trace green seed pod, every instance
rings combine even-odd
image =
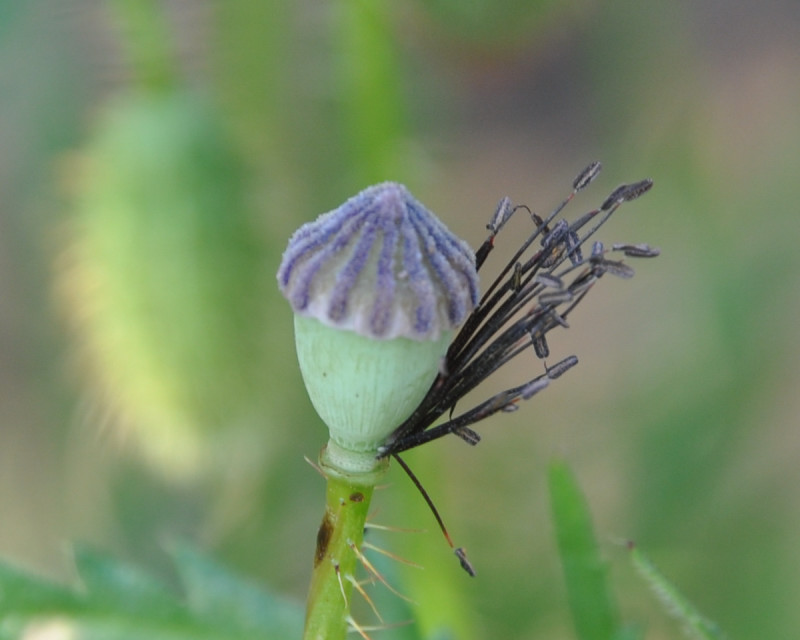
[[[478,284],[473,251],[456,237],[400,184],[384,183],[366,189],[336,209],[301,227],[291,238],[278,274],[279,285],[295,312],[295,338],[300,366],[311,401],[330,431],[328,462],[347,471],[367,471],[375,466],[375,452],[392,430],[414,411],[435,378],[454,330],[477,304]]]

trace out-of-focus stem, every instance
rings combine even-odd
[[[347,632],[352,586],[350,581],[356,572],[357,558],[355,550],[360,550],[365,524],[374,487],[386,471],[388,462],[373,471],[362,473],[346,473],[329,465],[324,450],[320,462],[327,479],[327,492],[325,512],[318,532],[312,577],[308,595],[304,640],[343,640]]]
[[[170,86],[174,79],[173,55],[171,49],[172,43],[163,3],[156,0],[112,0],[109,4],[121,28],[121,40],[127,60],[133,70],[136,82],[143,88],[157,90]]]

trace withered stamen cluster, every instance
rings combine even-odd
[[[476,253],[476,268],[480,269],[494,247],[495,238],[512,216],[520,211],[526,211],[535,225],[534,229],[484,294],[449,347],[439,374],[419,406],[389,437],[379,449],[379,457],[394,455],[451,433],[475,446],[481,438],[470,426],[496,412],[516,410],[518,401],[529,399],[576,364],[578,358],[572,355],[546,367],[543,373],[519,385],[501,392],[454,418],[452,413],[457,402],[509,361],[532,347],[537,357],[543,360],[550,355],[545,334],[557,327],[567,327],[568,317],[600,277],[607,273],[623,278],[633,277],[633,269],[621,261],[608,258],[610,252],[619,252],[628,257],[655,257],[660,251],[645,244],[614,244],[609,251],[601,242],[593,242],[588,258],[583,256],[583,248],[595,233],[623,203],[636,199],[653,187],[650,179],[617,187],[599,206],[570,223],[557,217],[578,192],[590,184],[599,174],[601,163],[593,162],[575,178],[571,194],[543,220],[524,205],[513,206],[508,197],[501,200],[487,227],[490,234]],[[452,415],[443,424],[432,426],[448,410]],[[540,246],[532,248],[538,238]]]

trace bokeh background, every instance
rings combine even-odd
[[[273,280],[286,240],[294,228],[378,180],[401,180],[456,232],[477,247],[496,202],[503,194],[544,214],[566,194],[575,174],[591,160],[603,160],[602,176],[570,206],[573,216],[597,204],[619,183],[652,176],[656,186],[645,198],[623,208],[601,235],[606,242],[650,242],[664,252],[656,261],[638,261],[633,281],[604,279],[550,346],[555,356],[578,354],[582,364],[519,412],[480,425],[484,440],[477,449],[448,438],[406,456],[442,512],[456,543],[467,547],[480,576],[472,581],[459,570],[419,496],[397,468],[376,498],[375,522],[429,532],[384,534],[379,543],[425,565],[424,570],[389,567],[427,638],[448,627],[460,638],[569,638],[572,634],[546,497],[546,463],[556,454],[569,460],[585,490],[625,619],[646,626],[649,638],[675,638],[681,634],[630,567],[620,541],[633,538],[703,612],[735,638],[790,638],[800,626],[800,341],[796,340],[800,277],[800,7],[795,0],[649,3],[609,1],[277,0],[178,1],[10,0],[0,3],[0,556],[62,581],[72,579],[68,542],[86,540],[170,580],[165,544],[187,538],[248,576],[302,602],[323,501],[323,481],[302,457],[314,459],[326,436],[303,391],[293,352],[290,311]],[[494,386],[513,384],[541,365],[532,358],[502,372]],[[499,247],[511,252],[519,227]],[[411,637],[400,628],[379,637]]]

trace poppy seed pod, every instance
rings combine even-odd
[[[299,365],[312,403],[330,431],[328,458],[346,471],[368,471],[376,465],[375,454],[388,435],[413,412],[434,380],[453,333],[478,303],[478,283],[474,254],[466,243],[455,236],[400,184],[388,182],[367,188],[336,209],[301,227],[290,240],[277,275],[280,289],[295,311],[295,336]]]

